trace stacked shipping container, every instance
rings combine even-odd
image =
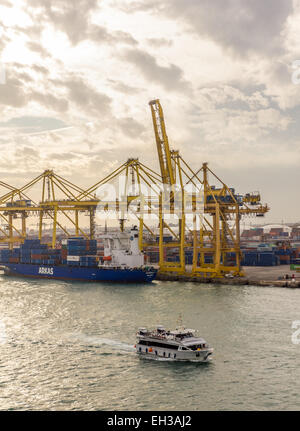
[[[66,240],[63,246],[66,246],[67,254],[65,255],[67,264],[71,266],[95,266],[97,263],[97,240],[87,240],[82,237],[74,237]]]
[[[78,237],[65,240],[63,240],[61,249],[51,249],[45,244],[41,244],[39,239],[26,239],[20,248],[14,248],[13,250],[5,249],[0,249],[0,262],[7,263],[20,263],[27,264],[50,265],[68,264],[74,266],[95,266],[98,260],[97,255],[97,240],[86,240]]]

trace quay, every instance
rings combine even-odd
[[[300,274],[291,270],[289,265],[279,265],[281,266],[267,267],[259,267],[255,266],[251,267],[243,267],[244,277],[222,278],[206,278],[187,274],[183,275],[172,273],[162,273],[158,272],[156,279],[158,280],[204,283],[227,285],[242,285],[265,286],[281,287],[300,288]]]

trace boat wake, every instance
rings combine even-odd
[[[134,352],[135,350],[134,346],[123,342],[111,339],[98,337],[99,336],[88,336],[83,334],[81,335],[76,335],[76,338],[85,344],[92,346],[108,346],[115,350],[127,352]]]

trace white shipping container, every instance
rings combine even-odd
[[[273,250],[272,247],[266,247],[268,246],[264,247],[259,247],[258,245],[257,250],[260,251],[271,252]]]
[[[67,239],[63,239],[61,242],[62,245],[67,245]]]
[[[80,256],[67,256],[67,261],[72,261],[79,262],[80,258]]]

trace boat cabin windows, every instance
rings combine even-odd
[[[170,349],[178,350],[178,347],[179,346],[170,344],[157,342],[156,341],[140,340],[139,343],[141,345],[143,345],[157,347],[163,348]]]
[[[188,348],[194,351],[196,350],[200,350],[206,347],[206,344],[202,344],[204,343],[200,344],[194,345],[189,345]]]
[[[157,329],[157,333],[160,335],[164,334],[166,332],[164,327],[162,326],[158,326]]]
[[[172,331],[174,332],[170,332],[170,334],[179,339],[182,340],[186,338],[190,338],[195,336],[194,335],[192,332],[186,331],[182,332],[176,331]]]
[[[139,328],[138,333],[140,334],[138,335],[143,335],[143,336],[147,334],[147,329],[143,328]]]

